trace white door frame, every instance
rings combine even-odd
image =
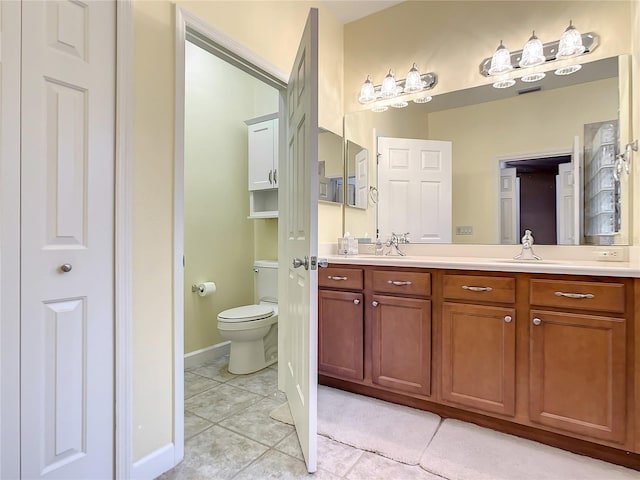
[[[173,424],[174,464],[178,464],[184,456],[184,268],[183,264],[184,246],[184,132],[185,110],[185,46],[188,30],[194,32],[217,45],[225,48],[235,58],[240,60],[244,68],[239,67],[281,91],[281,106],[283,96],[282,92],[288,81],[288,75],[246,47],[224,34],[184,8],[176,4],[175,11],[175,131],[174,176],[173,273],[173,300],[174,350],[173,377],[174,381]],[[280,125],[285,125],[285,118],[281,107]]]
[[[134,71],[133,66],[134,25],[133,14],[133,0],[118,0],[116,4],[116,87],[115,212],[115,297],[114,301],[115,325],[115,478],[129,479],[132,465],[132,311],[132,257],[132,152]],[[0,421],[10,417],[19,419],[19,401],[15,402],[15,395],[5,395],[6,389],[19,393],[20,277],[20,209],[15,207],[20,204],[19,172],[20,164],[20,151],[1,157],[0,204],[4,207],[0,212],[0,223],[2,254],[0,266],[0,306],[2,314],[2,369],[3,387],[0,398],[2,409]],[[9,472],[19,472],[20,453],[19,448],[19,422],[2,423],[3,441],[8,438],[5,433],[13,437],[13,442],[2,443],[3,454],[0,458],[0,472],[3,476]],[[3,124],[3,132],[19,139],[19,122],[15,121]],[[19,28],[19,21],[12,26]]]
[[[494,211],[500,212],[500,171],[503,162],[514,162],[541,158],[563,156],[570,156],[573,162],[574,152],[573,146],[565,149],[547,150],[509,155],[500,155],[495,157],[494,183],[495,205]],[[495,222],[495,235],[496,243],[500,244],[501,240],[500,223],[500,219],[498,215]]]

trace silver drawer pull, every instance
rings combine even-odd
[[[358,299],[354,299],[353,302],[356,306],[357,305],[360,303],[360,300]]]
[[[493,290],[492,287],[490,287],[468,286],[464,285],[463,284],[462,289],[477,292],[490,292]]]
[[[340,281],[344,281],[348,280],[348,277],[344,276],[333,276],[329,275],[328,278],[331,280]]]
[[[554,293],[556,296],[569,298],[576,299],[590,299],[595,298],[593,294],[572,293],[560,292],[558,291]]]
[[[512,317],[509,315],[505,316],[504,319],[505,323],[510,323],[512,321]]]
[[[373,307],[377,307],[379,304],[380,303],[376,301],[372,301],[372,305]]]
[[[541,325],[542,322],[541,319],[537,318],[534,318],[532,321],[533,324],[537,326]]]
[[[390,284],[397,286],[405,286],[410,285],[413,283],[410,281],[400,281],[388,280],[387,283]]]

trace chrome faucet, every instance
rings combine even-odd
[[[387,247],[394,247],[397,254],[401,256],[407,255],[399,249],[399,244],[406,244],[410,243],[408,235],[410,234],[408,232],[401,234],[397,234],[393,232],[390,237],[386,244]],[[387,255],[391,255],[392,250],[390,249],[387,253]]]
[[[541,260],[541,257],[534,254],[533,249],[534,239],[531,230],[525,230],[525,233],[521,240],[522,244],[522,249],[521,253],[515,256],[514,259],[529,260]]]

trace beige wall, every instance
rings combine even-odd
[[[277,258],[277,221],[275,230],[262,229],[254,236],[254,221],[247,218],[249,212],[247,131],[246,120],[278,111],[279,95],[278,91],[191,43],[186,45],[185,101],[184,231],[185,268],[184,279],[184,352],[189,353],[224,341],[217,330],[216,317],[222,310],[254,302],[253,273],[254,248],[262,253],[267,245],[276,246],[272,252],[265,252],[270,259]],[[202,298],[191,291],[191,285],[214,280],[218,290],[215,295]]]
[[[174,94],[175,59],[174,51],[174,6],[170,1],[134,0],[135,50],[133,204],[133,399],[134,462],[172,442],[173,417],[172,404],[173,388],[173,304],[172,300],[173,242]],[[320,4],[320,124],[333,129],[342,122],[342,25],[318,2],[280,2],[262,1],[250,2],[216,1],[212,2],[177,2],[188,10],[285,72],[290,71],[309,8]]]
[[[438,84],[432,92],[437,94],[489,83],[478,71],[479,62],[493,54],[500,40],[511,50],[521,50],[533,29],[543,42],[557,40],[568,25],[569,18],[581,32],[595,31],[600,37],[600,46],[589,55],[590,59],[605,58],[630,52],[630,3],[626,1],[553,1],[524,2],[520,1],[408,1],[345,26],[345,76],[344,83],[345,111],[349,112],[362,108],[356,101],[359,89],[367,75],[372,75],[375,84],[379,84],[390,67],[396,71],[398,79],[404,77],[414,61],[422,72],[433,71],[438,75]]]
[[[618,91],[617,78],[603,80],[516,97],[433,113],[429,115],[429,139],[452,141],[453,165],[453,243],[469,243],[490,244],[499,243],[498,232],[499,219],[498,188],[498,157],[539,152],[572,150],[574,135],[582,139],[585,124],[617,119]],[[455,236],[455,225],[473,226],[473,235]]]

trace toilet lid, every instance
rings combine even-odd
[[[273,307],[269,305],[247,305],[226,310],[220,313],[218,317],[221,321],[228,322],[242,322],[263,319],[272,316],[274,311]]]

